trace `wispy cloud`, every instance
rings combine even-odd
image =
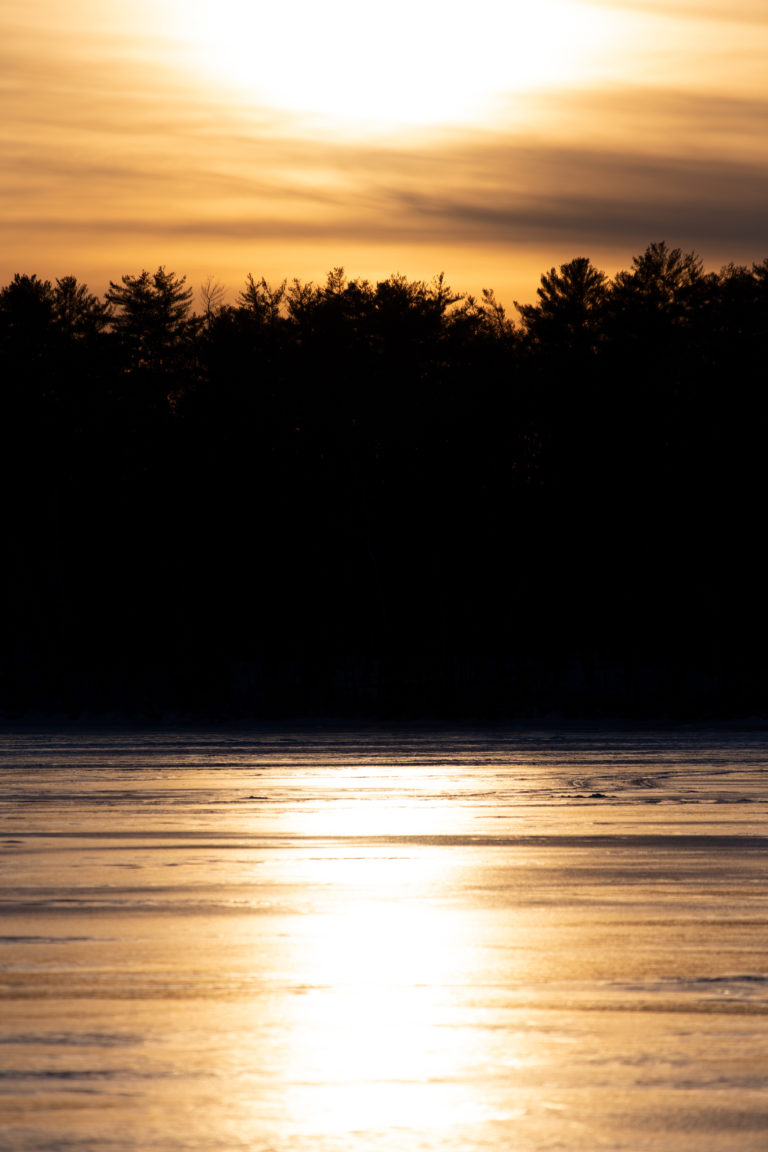
[[[768,14],[763,0],[731,0],[727,4],[720,0],[592,0],[598,5],[612,9],[626,9],[645,13],[713,20],[723,23],[748,23],[768,26]]]

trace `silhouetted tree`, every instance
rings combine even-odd
[[[0,290],[0,340],[6,350],[35,357],[42,354],[52,329],[55,316],[55,297],[51,283],[46,280],[40,280],[36,275],[16,274],[11,282]]]
[[[57,280],[53,293],[54,313],[58,327],[70,338],[80,341],[91,339],[104,331],[110,320],[110,310],[108,305],[102,302],[88,290],[87,285],[78,282],[74,276],[67,276]]]
[[[607,282],[605,274],[593,266],[587,257],[579,257],[560,266],[559,273],[554,267],[541,276],[541,283],[537,291],[538,303],[534,305],[516,304],[524,325],[527,337],[541,347],[568,353],[582,353],[593,350],[603,319],[603,312],[607,296]]]
[[[56,323],[56,298],[51,283],[34,275],[18,274],[0,292],[0,377],[7,419],[50,421],[54,417],[50,400],[62,383],[62,367],[60,353],[60,335]],[[35,430],[29,425],[30,436]]]
[[[515,331],[514,321],[508,317],[505,308],[497,299],[493,290],[485,288],[482,291],[482,302],[479,306],[479,310],[484,322],[482,326],[484,331],[503,341],[507,341],[514,337]]]
[[[690,320],[696,307],[702,300],[706,282],[701,258],[694,252],[685,253],[679,248],[670,249],[664,241],[651,243],[642,254],[633,258],[631,270],[618,272],[613,281],[611,295],[613,309],[627,316],[630,325],[644,336],[672,326],[678,326]]]
[[[279,322],[283,314],[287,281],[284,280],[274,288],[262,276],[258,282],[250,273],[246,281],[246,288],[238,295],[238,305],[249,313],[253,315],[260,324],[275,326]]]
[[[185,287],[186,277],[167,272],[162,265],[152,275],[144,269],[139,275],[124,275],[120,284],[111,281],[105,297],[115,310],[111,319],[112,327],[127,352],[129,368],[161,369],[177,364],[184,349],[184,339],[188,331],[188,319],[193,290]]]
[[[756,323],[762,334],[764,348],[768,342],[768,257],[761,262],[753,264],[753,272],[756,291]]]
[[[203,321],[205,325],[209,325],[214,317],[219,314],[224,305],[224,300],[226,293],[226,287],[209,275],[200,287],[200,297],[203,308]]]

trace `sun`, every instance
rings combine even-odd
[[[605,41],[604,10],[575,0],[476,0],[474,5],[454,0],[388,0],[386,7],[353,0],[296,0],[289,4],[263,3],[258,0],[189,0],[179,7],[176,33],[193,53],[196,68],[205,70],[216,84],[238,90],[242,98],[292,112],[343,123],[385,127],[438,124],[475,119],[504,94],[573,84],[589,70],[589,60]]]

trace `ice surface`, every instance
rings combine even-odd
[[[768,1119],[768,751],[763,736],[708,733],[619,735],[500,732],[174,732],[5,732],[0,739],[0,1146],[14,1152],[241,1152],[355,1152],[421,1149],[624,1150],[764,1152]]]

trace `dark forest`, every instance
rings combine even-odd
[[[40,715],[215,720],[308,717],[457,720],[712,720],[768,714],[764,534],[768,471],[768,261],[707,272],[696,255],[656,242],[611,280],[581,256],[542,276],[535,304],[520,305],[514,322],[488,290],[479,299],[454,292],[441,276],[426,284],[397,275],[375,284],[332,270],[325,284],[248,280],[234,305],[210,282],[196,311],[185,279],[163,269],[121,277],[100,300],[72,276],[53,282],[21,274],[0,290],[4,518],[0,642],[0,709],[6,718]]]

